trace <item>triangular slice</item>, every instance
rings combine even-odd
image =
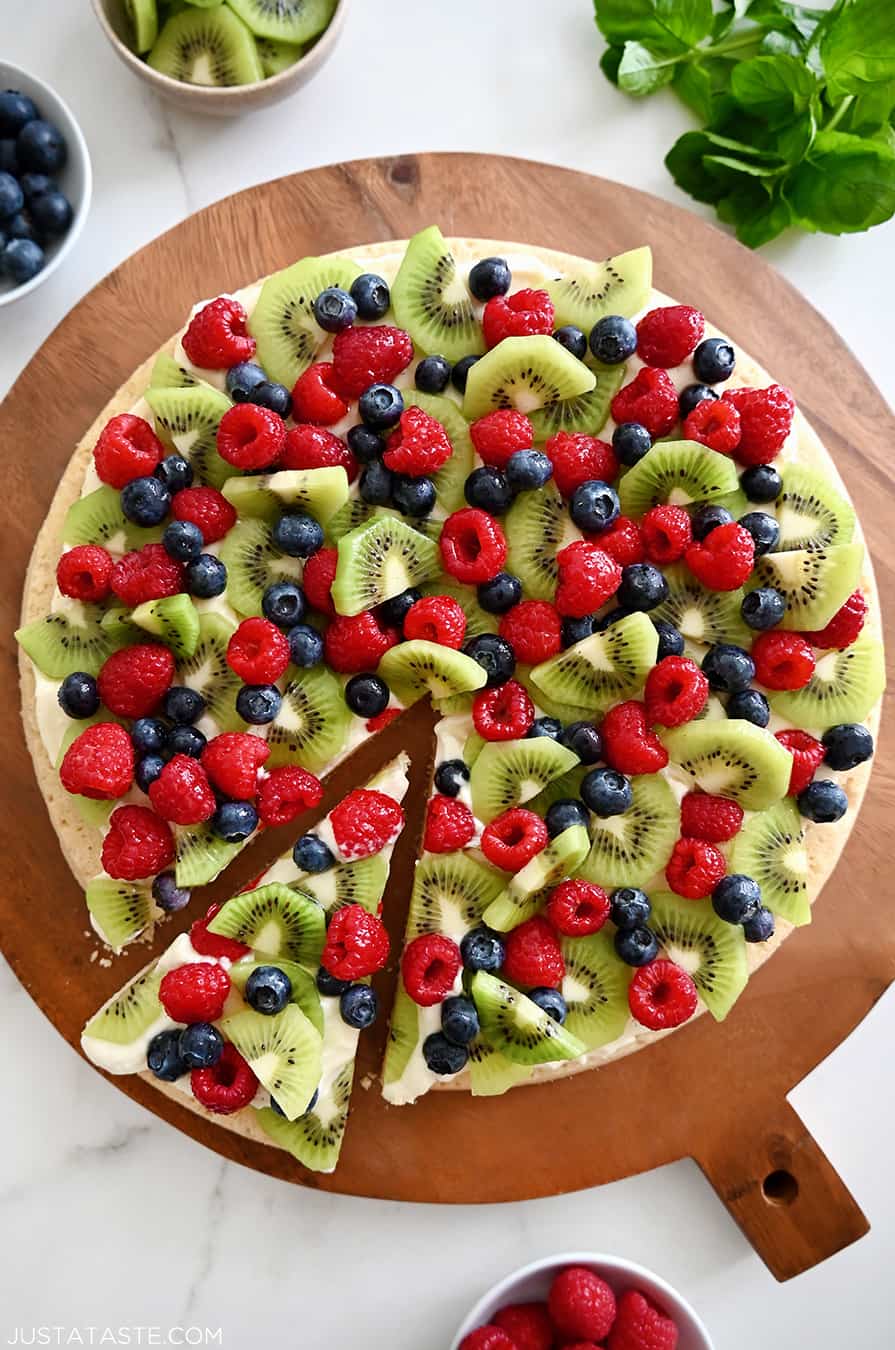
[[[533,668],[531,680],[551,698],[596,713],[603,713],[614,704],[637,696],[647,675],[655,663],[658,646],[658,633],[647,615],[641,612],[635,612],[621,619],[602,632],[598,632]]]
[[[568,271],[556,280],[547,283],[545,287],[555,305],[555,323],[557,327],[572,324],[588,333],[597,321],[605,315],[633,316],[648,303],[652,282],[652,255],[649,246],[643,246],[593,264],[583,262],[573,271]]]

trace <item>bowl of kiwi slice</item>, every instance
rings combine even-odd
[[[328,58],[344,25],[348,0],[207,0],[92,0],[95,15],[113,50],[131,70],[167,100],[193,112],[230,116],[277,103],[308,82]]]

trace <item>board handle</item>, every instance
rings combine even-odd
[[[845,1184],[793,1108],[786,1101],[757,1119],[751,1115],[729,1122],[729,1131],[720,1135],[724,1145],[705,1150],[696,1160],[723,1203],[777,1280],[785,1281],[806,1271],[869,1232],[869,1223]]]

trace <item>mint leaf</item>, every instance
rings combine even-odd
[[[721,59],[679,63],[674,74],[674,88],[679,97],[706,123],[711,122],[719,115],[718,105],[722,99],[728,98],[729,65]]]
[[[596,20],[601,32],[609,43],[620,44],[630,41],[640,42],[667,52],[684,50],[697,44],[710,34],[713,20],[712,0],[594,0]]]
[[[821,42],[820,54],[829,83],[840,93],[863,94],[869,85],[888,82],[895,79],[895,17],[891,0],[856,0],[840,11],[826,29]]]
[[[787,187],[787,196],[794,211],[806,228],[837,234],[865,230],[890,218],[895,214],[895,150],[884,141],[870,140],[837,131],[823,131],[818,134],[807,159],[794,170]]]
[[[785,54],[759,56],[740,62],[733,70],[731,76],[731,92],[741,106],[753,115],[763,118],[773,127],[808,109],[812,95],[817,91],[817,79],[806,66],[804,60]]]
[[[635,96],[644,96],[652,93],[672,80],[680,58],[677,54],[666,56],[638,42],[630,41],[625,43],[617,74],[618,87],[626,93]]]
[[[737,239],[750,248],[760,247],[779,235],[792,224],[792,210],[778,190],[768,190],[767,185],[758,183],[753,180],[741,180],[734,190],[717,204],[717,212],[721,220],[736,227]]]

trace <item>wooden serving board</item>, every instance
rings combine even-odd
[[[122,1091],[223,1156],[292,1182],[347,1194],[427,1202],[508,1202],[590,1187],[692,1155],[778,1280],[807,1269],[868,1231],[863,1213],[785,1098],[792,1087],[850,1033],[895,977],[895,926],[881,920],[879,885],[890,864],[890,823],[895,805],[892,728],[887,725],[869,796],[839,867],[817,907],[815,920],[761,970],[723,1026],[706,1017],[648,1049],[597,1072],[483,1101],[452,1093],[434,1093],[412,1108],[387,1108],[371,1078],[380,1063],[385,1026],[363,1037],[352,1116],[339,1169],[331,1178],[308,1174],[286,1154],[227,1133],[168,1100],[136,1077],[112,1079]],[[792,388],[841,468],[856,502],[875,560],[890,632],[895,630],[891,535],[893,416],[857,361],[822,317],[765,262],[690,213],[616,183],[543,164],[460,153],[365,160],[306,172],[243,192],[193,216],[128,260],[96,287],[52,334],[0,408],[0,443],[4,456],[1,613],[7,635],[16,625],[21,586],[32,543],[74,445],[118,386],[179,325],[194,299],[234,288],[302,256],[374,240],[404,237],[434,221],[448,234],[531,241],[596,259],[649,241],[659,287],[703,307],[712,320]],[[145,946],[103,968],[86,933],[84,900],[66,868],[36,786],[19,723],[13,643],[4,643],[6,694],[1,707],[4,768],[0,783],[7,821],[17,822],[0,857],[0,919],[3,951],[35,1001],[74,1047],[86,1017],[150,957]],[[331,777],[324,807],[373,770],[390,749],[422,745],[432,714],[419,706]],[[397,850],[387,909],[395,944],[400,940],[429,766],[417,756],[409,800],[416,813]],[[272,831],[207,892],[207,901],[227,896],[284,848],[288,838]],[[204,896],[158,934],[158,951],[201,910]],[[395,963],[380,981],[388,1008]]]

